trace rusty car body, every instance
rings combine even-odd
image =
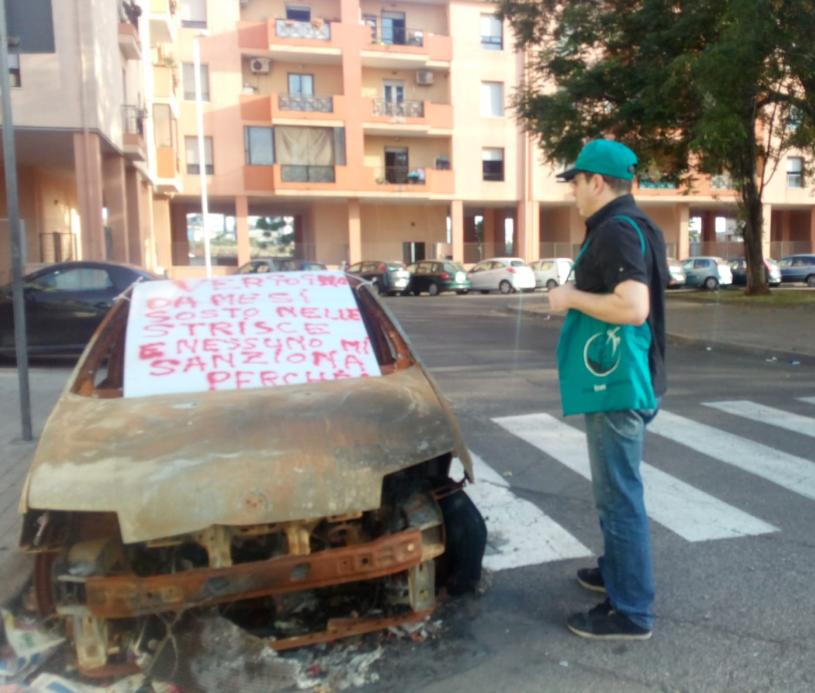
[[[345,585],[382,584],[387,598],[369,618],[357,613],[325,620],[317,631],[276,638],[274,647],[283,649],[368,631],[428,614],[436,600],[436,562],[445,554],[445,526],[439,498],[458,492],[464,481],[450,479],[451,462],[457,458],[472,481],[472,465],[452,410],[414,353],[394,318],[363,281],[348,277],[381,371],[382,376],[244,390],[123,397],[124,346],[130,302],[126,294],[114,306],[86,349],[45,427],[21,496],[22,548],[35,554],[35,597],[40,614],[61,614],[75,644],[80,671],[101,676],[127,664],[127,639],[139,618],[181,612],[192,607],[265,599],[282,610],[289,595]]]

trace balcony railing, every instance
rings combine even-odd
[[[123,129],[124,133],[134,135],[144,136],[144,123],[145,113],[143,108],[131,105],[122,105]]]
[[[290,94],[279,94],[279,107],[281,111],[319,112],[326,113],[333,113],[333,101],[332,97],[326,97]]]
[[[377,183],[389,185],[395,184],[399,185],[422,184],[426,184],[426,171],[425,167],[417,167],[411,168],[407,166],[399,165],[386,166],[376,171],[375,178]]]
[[[335,183],[335,173],[334,166],[316,165],[301,165],[283,164],[281,167],[281,180],[284,182],[302,182]]]
[[[424,118],[424,101],[394,101],[382,99],[373,99],[373,115],[378,116],[408,117],[419,118]]]
[[[410,46],[422,47],[424,43],[425,30],[397,26],[389,28],[385,27],[371,27],[371,44],[387,45]]]
[[[321,20],[301,21],[282,19],[277,19],[275,23],[276,36],[280,38],[310,39],[327,41],[331,39],[330,24]]]

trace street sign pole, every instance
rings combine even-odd
[[[7,205],[7,215],[9,223],[11,246],[14,327],[20,403],[22,438],[26,441],[32,440],[31,408],[29,382],[24,298],[22,281],[23,267],[23,241],[19,213],[17,172],[8,62],[8,41],[5,2],[0,0],[0,91],[2,95],[2,135]]]

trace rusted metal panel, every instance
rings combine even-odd
[[[308,556],[288,556],[216,569],[199,569],[164,575],[146,577],[126,576],[88,577],[85,583],[86,607],[93,616],[101,618],[123,618],[243,599],[314,589],[322,587],[378,578],[403,571],[419,564],[423,559],[422,536],[418,529],[410,529],[361,545],[327,550]]]
[[[49,420],[37,450],[27,486],[27,507],[54,510],[116,512],[125,543],[137,542],[201,530],[213,524],[247,525],[305,519],[378,508],[383,476],[454,450],[457,446],[448,415],[420,367],[411,367],[386,376],[280,388],[124,399],[94,399],[65,392]]]

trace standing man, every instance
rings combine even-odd
[[[583,147],[574,166],[558,176],[571,184],[578,212],[586,223],[585,250],[575,269],[575,284],[568,283],[548,292],[552,311],[577,310],[601,321],[625,325],[649,324],[652,334],[648,363],[657,403],[666,389],[665,360],[665,320],[664,291],[669,278],[664,240],[660,229],[636,206],[631,191],[637,157],[626,145],[610,140],[593,140]],[[604,542],[604,551],[596,567],[577,570],[577,582],[586,589],[607,594],[607,600],[587,612],[574,614],[567,619],[567,628],[580,637],[610,639],[648,639],[652,634],[654,590],[649,533],[640,468],[646,424],[656,415],[657,409],[609,411],[585,414],[586,432],[591,467],[593,490]],[[645,239],[645,253],[638,233],[621,215],[634,221]]]

